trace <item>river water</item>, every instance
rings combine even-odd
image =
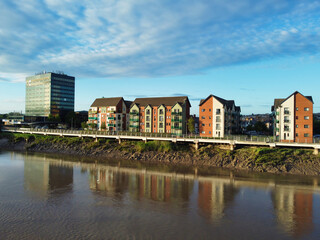
[[[63,161],[55,156],[39,154],[30,154],[11,152],[0,152],[0,239],[273,239],[320,239],[320,179],[313,177],[300,177],[251,174],[214,170],[206,172],[205,177],[199,174],[160,170],[143,167],[133,168]]]

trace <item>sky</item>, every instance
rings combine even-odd
[[[275,98],[286,98],[296,90],[307,96],[312,95],[314,102],[314,112],[320,112],[320,1],[304,0],[149,0],[94,0],[86,1],[64,0],[0,0],[0,114],[14,111],[25,112],[25,78],[38,72],[59,70],[76,77],[76,89],[75,110],[88,110],[95,98],[123,96],[126,100],[133,100],[137,97],[179,96],[188,95],[192,106],[191,113],[198,114],[199,101],[211,94],[230,100],[234,100],[241,108],[242,114],[261,113],[269,113]]]

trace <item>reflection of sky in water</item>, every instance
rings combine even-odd
[[[0,154],[0,163],[5,167],[0,169],[0,202],[2,203],[0,211],[0,235],[9,238],[31,238],[38,236],[48,239],[67,238],[104,238],[108,236],[112,238],[195,239],[230,239],[239,239],[239,235],[244,239],[290,239],[294,237],[305,239],[316,239],[320,234],[320,211],[319,186],[315,187],[313,179],[301,178],[304,185],[299,185],[297,181],[291,184],[281,184],[271,177],[266,181],[243,180],[226,177],[200,177],[196,179],[191,175],[187,175],[86,164],[80,165],[30,155],[14,154]]]

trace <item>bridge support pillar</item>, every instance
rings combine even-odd
[[[95,142],[98,142],[98,138],[95,138]]]
[[[236,146],[235,144],[230,144],[230,150],[233,151],[235,150]]]
[[[199,141],[194,141],[194,147],[197,152],[199,148]]]
[[[122,143],[120,136],[118,139],[118,143],[121,144],[121,141]]]
[[[319,153],[319,149],[318,148],[314,148],[313,154],[316,155],[320,154]]]
[[[144,143],[147,143],[147,138],[145,138],[143,139]]]
[[[197,176],[198,174],[198,170],[197,166],[194,170],[194,175]]]

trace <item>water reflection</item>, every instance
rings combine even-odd
[[[320,229],[316,227],[320,219],[318,178],[305,178],[295,177],[292,181],[285,177],[261,175],[259,178],[239,177],[235,174],[198,176],[192,175],[157,171],[146,169],[136,169],[95,164],[73,163],[36,155],[24,155],[24,159],[17,157],[24,164],[14,164],[20,167],[20,189],[24,189],[28,192],[50,201],[41,201],[28,195],[13,205],[8,200],[7,205],[8,211],[4,214],[0,212],[0,223],[7,222],[8,215],[13,223],[16,215],[25,214],[29,224],[29,213],[40,222],[44,219],[48,221],[52,221],[60,228],[59,223],[68,224],[68,230],[73,229],[72,235],[82,232],[91,238],[102,239],[104,235],[98,235],[103,230],[114,239],[120,238],[125,239],[129,236],[145,236],[150,233],[147,238],[156,238],[170,233],[170,239],[185,239],[203,239],[217,234],[217,239],[237,239],[240,232],[243,239],[259,239],[260,234],[265,239],[289,239],[293,237],[308,239],[320,234]],[[20,206],[26,202],[30,202],[27,207]],[[43,233],[48,230],[44,226]],[[46,210],[49,215],[43,215]]]
[[[224,211],[227,206],[232,203],[234,199],[236,194],[238,193],[238,189],[234,187],[233,183],[227,183],[223,180],[216,179],[215,181],[207,181],[199,182],[198,202],[199,208],[204,215],[208,218],[216,222],[220,220],[224,215]]]
[[[26,156],[24,163],[24,186],[26,190],[40,197],[47,197],[49,193],[61,194],[72,191],[73,177],[73,168],[60,166],[57,162],[50,161],[42,157],[30,156]]]
[[[313,194],[305,192],[297,191],[295,189],[282,187],[277,187],[272,193],[272,199],[276,215],[276,219],[278,223],[280,228],[286,232],[298,237],[312,232],[313,228],[313,218],[312,214],[313,210]]]
[[[130,174],[123,172],[112,167],[108,168],[109,167],[99,168],[90,170],[90,188],[100,194],[113,195],[121,197],[127,190],[132,198],[139,200],[146,199],[150,199],[155,201],[168,202],[183,201],[188,202],[193,189],[193,181],[185,179],[174,179],[170,176],[158,175],[147,173],[137,173],[133,172]]]

